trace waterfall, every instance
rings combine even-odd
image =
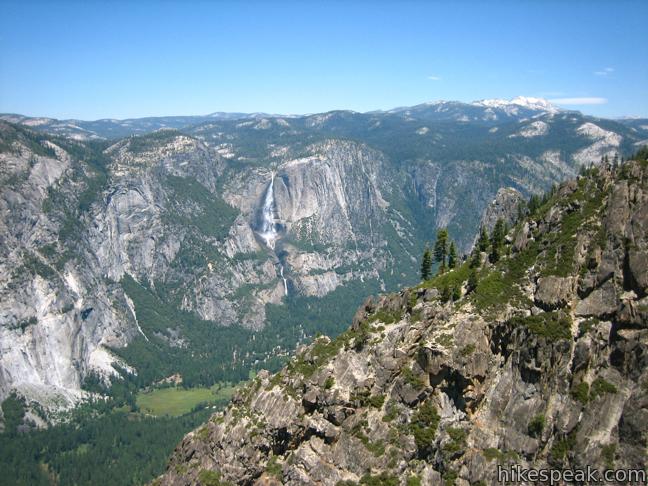
[[[269,248],[275,250],[275,243],[279,236],[279,227],[276,216],[276,205],[274,195],[274,183],[275,173],[272,172],[271,180],[267,188],[265,193],[261,210],[260,219],[259,231],[257,232],[260,237]],[[288,296],[288,289],[287,280],[284,275],[284,267],[280,262],[280,275],[283,281],[285,295]]]
[[[274,173],[273,171],[271,180],[264,197],[261,215],[260,230],[258,233],[268,247],[274,250],[275,246],[275,242],[278,236],[278,231],[275,216],[276,206],[275,208],[274,189]]]
[[[286,297],[288,294],[287,280],[284,276],[284,266],[282,265],[280,265],[280,273],[282,280],[283,278],[284,290]]]

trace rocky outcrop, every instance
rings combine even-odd
[[[110,352],[108,348],[124,346],[136,331],[132,317],[119,286],[105,280],[93,265],[76,251],[78,247],[75,243],[66,248],[61,243],[61,228],[58,222],[63,215],[63,209],[53,207],[51,195],[69,179],[67,187],[59,193],[67,211],[79,204],[79,196],[88,188],[82,172],[89,169],[65,149],[49,141],[36,142],[26,133],[7,125],[0,125],[0,135],[3,140],[13,140],[12,150],[0,154],[0,338],[0,401],[15,389],[30,400],[38,402],[38,409],[51,416],[74,405],[88,395],[80,389],[82,380],[90,371],[105,376],[115,374],[113,362],[129,368]]]
[[[519,213],[520,204],[526,201],[520,192],[513,188],[508,187],[499,189],[493,201],[485,209],[480,222],[480,227],[486,228],[490,235],[498,219],[502,219],[509,227],[513,225],[518,217]]]
[[[537,282],[536,291],[534,297],[536,304],[546,310],[554,310],[565,306],[572,300],[575,289],[575,279],[571,277],[564,278],[552,276],[540,277]]]
[[[498,484],[497,467],[518,464],[524,468],[646,468],[648,329],[648,299],[636,277],[644,260],[630,257],[632,249],[645,248],[648,200],[648,165],[631,161],[617,170],[592,171],[576,182],[563,185],[540,210],[511,230],[508,255],[494,266],[485,263],[474,288],[465,287],[470,263],[415,288],[368,299],[357,311],[350,329],[333,341],[323,336],[298,352],[285,368],[275,375],[263,372],[241,389],[227,409],[212,416],[208,423],[185,437],[175,451],[166,473],[153,483],[159,485],[203,484],[208,477],[236,484],[364,484],[379,480],[402,484],[415,477],[423,484]],[[459,285],[459,296],[455,301],[442,302],[447,287]],[[526,244],[517,244],[524,232]]]

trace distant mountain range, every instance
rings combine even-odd
[[[70,406],[87,396],[87,379],[115,377],[117,370],[135,370],[140,387],[179,373],[187,385],[244,379],[250,369],[273,368],[298,343],[319,332],[335,334],[345,328],[359,302],[368,294],[416,283],[420,255],[439,227],[447,227],[461,253],[469,252],[485,208],[503,187],[512,187],[524,197],[539,193],[604,157],[624,157],[648,141],[648,120],[608,120],[557,109],[544,100],[522,97],[511,100],[484,100],[473,103],[435,102],[381,112],[336,111],[300,116],[216,113],[205,116],[83,121],[1,115],[0,128],[0,338],[0,401],[14,389],[48,411]],[[272,247],[259,235],[271,227]]]
[[[61,120],[43,117],[32,117],[16,114],[0,114],[0,119],[10,122],[23,124],[37,130],[81,140],[119,138],[131,135],[139,135],[164,128],[181,129],[212,121],[229,121],[247,119],[278,118],[305,118],[317,115],[284,115],[261,113],[215,112],[207,115],[150,117],[123,119],[102,119],[91,121],[72,119]],[[563,111],[544,98],[518,96],[510,100],[498,99],[486,99],[468,103],[453,101],[433,101],[410,107],[401,107],[388,110],[378,110],[369,112],[364,115],[396,114],[406,117],[411,117],[437,121],[450,120],[464,122],[473,121],[500,122],[507,119],[517,119],[537,116],[543,113],[555,114]],[[648,119],[635,118],[617,119],[617,122],[636,128],[645,134],[648,130]],[[353,115],[361,115],[361,112],[341,111]]]

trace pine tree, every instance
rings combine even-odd
[[[477,286],[478,282],[478,276],[476,268],[472,268],[469,274],[467,282],[467,293],[469,293],[475,290]]]
[[[453,241],[451,241],[450,244],[448,255],[448,268],[453,269],[457,266],[457,254],[455,245]]]
[[[490,263],[495,263],[500,260],[502,246],[503,246],[506,233],[506,226],[503,220],[499,218],[496,223],[491,238],[491,251],[489,257]]]
[[[474,251],[473,251],[469,265],[470,268],[476,268],[480,267],[481,263],[481,252],[476,250],[478,249],[476,247]]]
[[[481,227],[479,238],[477,242],[476,248],[478,252],[486,252],[488,249],[490,242],[488,233],[485,227]]]
[[[461,297],[461,286],[459,285],[457,285],[453,287],[452,293],[452,297],[453,301],[458,301]]]
[[[529,214],[532,215],[537,211],[542,204],[542,200],[541,199],[538,195],[534,194],[529,200],[528,204]]]
[[[526,214],[527,206],[526,201],[523,200],[518,204],[517,209],[516,222],[520,221],[524,218]]]
[[[448,232],[446,228],[442,228],[438,230],[435,244],[434,249],[434,258],[435,262],[440,263],[439,273],[444,273],[446,268],[446,258],[448,254]]]
[[[443,303],[447,302],[452,298],[453,290],[454,289],[450,288],[449,284],[446,282],[442,288],[441,291],[441,299]]]
[[[431,276],[431,272],[433,260],[432,257],[432,253],[428,246],[426,246],[422,259],[420,272],[421,278],[424,281],[428,280]]]

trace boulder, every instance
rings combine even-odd
[[[587,297],[578,303],[575,310],[576,316],[605,317],[614,313],[618,307],[617,294],[613,280],[611,278],[599,288],[595,290]]]
[[[574,280],[571,276],[565,278],[553,276],[543,277],[538,279],[534,298],[536,305],[546,310],[553,310],[564,307],[571,299],[574,293]]]

